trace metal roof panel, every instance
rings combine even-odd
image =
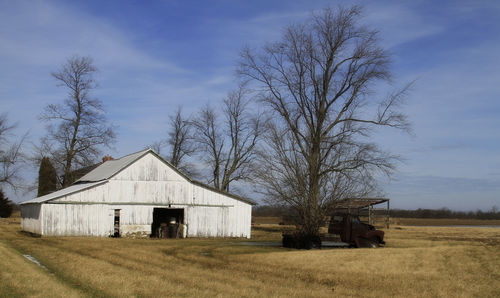
[[[23,202],[19,203],[22,205],[23,204],[42,203],[68,195],[96,186],[100,184],[104,184],[108,181],[97,181],[99,182],[75,184],[63,189],[54,192],[43,196],[39,197]]]
[[[151,150],[152,149],[147,149],[142,151],[125,156],[118,159],[110,160],[105,162],[99,166],[76,181],[75,183],[88,182],[93,182],[105,180],[110,178],[135,161]]]

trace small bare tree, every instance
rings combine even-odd
[[[68,59],[57,72],[51,74],[68,92],[67,97],[62,104],[49,104],[40,116],[42,120],[49,122],[47,127],[48,133],[42,140],[39,150],[45,156],[49,156],[62,178],[61,185],[65,187],[73,183],[72,171],[76,168],[91,165],[101,154],[100,148],[103,146],[110,147],[115,139],[115,134],[112,126],[108,124],[100,99],[91,98],[90,92],[97,87],[93,77],[97,69],[90,57],[83,57],[75,56]]]
[[[261,115],[252,115],[248,110],[250,101],[247,98],[247,90],[244,85],[240,85],[237,90],[229,92],[223,103],[223,110],[224,117],[223,121],[219,121],[218,116],[214,109],[207,105],[199,113],[197,119],[193,120],[193,125],[196,131],[196,140],[200,147],[201,151],[212,172],[212,178],[210,182],[218,189],[225,191],[229,191],[230,184],[234,181],[249,179],[252,175],[251,170],[255,153],[256,146],[262,135],[265,121]]]
[[[183,162],[184,158],[191,155],[194,151],[192,140],[191,125],[189,121],[185,119],[182,115],[182,109],[183,108],[179,107],[174,115],[170,115],[170,127],[168,143],[170,147],[171,151],[169,159],[172,164],[176,167],[186,172],[191,172],[187,163]]]
[[[166,139],[161,139],[156,141],[155,141],[146,146],[145,149],[151,148],[152,149],[157,153],[162,156],[163,156],[165,146],[169,143],[168,142]]]
[[[15,190],[18,188],[21,179],[19,172],[24,162],[24,157],[21,151],[21,148],[26,136],[25,134],[18,142],[11,139],[12,135],[11,133],[15,128],[16,125],[9,124],[7,114],[0,114],[0,186],[8,186]]]
[[[191,176],[196,176],[197,174],[192,164],[186,161],[186,158],[192,155],[194,151],[192,131],[192,126],[189,120],[184,117],[182,113],[182,108],[179,106],[175,113],[169,116],[169,123],[168,136],[167,138],[156,141],[149,145],[155,152],[165,157],[170,163],[183,172]],[[164,154],[164,148],[168,148],[167,154]]]
[[[405,94],[406,88],[383,99],[378,99],[374,91],[378,83],[390,81],[389,54],[378,45],[377,32],[359,24],[360,8],[356,6],[351,8],[325,9],[308,19],[305,23],[289,26],[285,31],[281,41],[269,44],[256,54],[247,48],[242,51],[239,73],[253,82],[260,92],[260,99],[275,113],[266,137],[267,142],[260,152],[261,164],[257,177],[263,191],[271,202],[289,205],[296,211],[298,232],[303,236],[316,237],[334,200],[373,193],[377,188],[373,174],[379,171],[390,175],[397,157],[383,151],[370,140],[370,134],[374,127],[388,126],[406,130],[410,128],[405,116],[397,110]]]

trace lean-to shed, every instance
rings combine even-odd
[[[250,238],[251,224],[251,207],[256,204],[250,200],[218,190],[189,178],[161,157],[150,148],[118,159],[106,161],[68,187],[44,196],[21,203],[21,224],[24,231],[46,236],[125,236],[133,234],[143,236],[164,236],[173,231],[169,227],[176,226],[176,237],[243,237]]]

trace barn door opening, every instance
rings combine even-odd
[[[153,208],[153,221],[152,226],[151,237],[162,238],[183,238],[184,218],[184,209],[172,208]]]
[[[114,212],[114,230],[113,237],[120,237],[120,209],[115,209]]]

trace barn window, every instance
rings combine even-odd
[[[115,209],[114,212],[114,232],[113,237],[120,237],[120,209]]]

